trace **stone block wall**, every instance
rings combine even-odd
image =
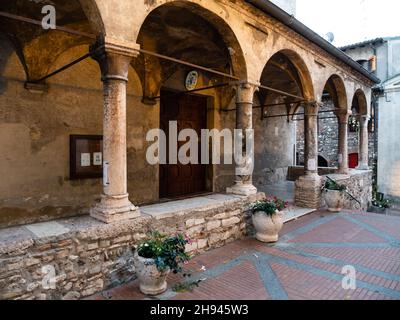
[[[338,122],[333,113],[322,113],[320,116],[318,134],[318,151],[320,156],[327,160],[329,167],[338,167],[338,147],[339,143]],[[296,142],[297,165],[301,165],[304,164],[304,148],[305,144],[304,131],[304,121],[297,121],[296,134],[297,137]],[[348,146],[349,154],[355,153],[359,153],[359,132],[351,132],[349,129],[348,136]],[[371,166],[375,155],[374,136],[374,132],[369,132],[369,162]],[[335,109],[331,99],[323,99],[324,106],[320,111],[327,111]]]
[[[368,208],[372,200],[372,183],[373,175],[372,171],[365,171],[351,170],[350,175],[339,175],[337,174],[329,175],[330,178],[336,181],[340,184],[346,185],[349,193],[354,197],[362,203],[360,205],[348,196],[345,197],[344,209],[353,210],[361,210],[366,211]],[[325,203],[322,196],[321,203],[321,207],[325,207]],[[323,178],[323,182],[327,179]]]
[[[74,230],[58,236],[43,238],[25,238],[18,241],[4,242],[0,245],[0,299],[77,299],[87,297],[113,286],[135,279],[135,272],[132,259],[134,246],[147,237],[150,231],[155,230],[171,235],[178,232],[190,235],[195,242],[186,249],[194,254],[200,253],[244,237],[248,232],[249,211],[248,206],[253,202],[262,198],[264,193],[248,197],[233,197],[229,200],[221,201],[219,205],[206,206],[193,210],[182,211],[167,215],[157,217],[144,214],[138,219],[122,223],[107,225],[98,222],[88,217],[83,217],[72,219],[71,225],[76,225]]]
[[[352,210],[359,210],[366,211],[368,208],[372,200],[372,187],[373,171],[367,171],[351,170],[349,175],[335,174],[324,173],[327,175],[320,176],[317,180],[307,179],[307,177],[303,176],[296,180],[295,199],[295,204],[300,207],[311,208],[323,208],[327,206],[321,193],[322,187],[327,179],[327,176],[340,184],[347,186],[347,192],[360,202],[360,204],[355,201],[349,196],[346,195],[343,209]]]

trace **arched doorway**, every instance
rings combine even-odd
[[[370,118],[369,114],[367,101],[366,97],[364,93],[360,88],[355,93],[352,102],[351,111],[351,115],[349,121],[349,148],[354,149],[358,149],[358,163],[357,168],[363,170],[369,169],[369,126],[368,126]],[[354,165],[355,160],[354,154],[352,160]]]
[[[347,95],[343,80],[337,75],[330,76],[325,85],[322,97],[322,105],[319,111],[318,120],[318,145],[319,153],[326,155],[327,163],[332,167],[338,167],[341,172],[347,171],[348,164],[347,155],[347,121],[348,117],[347,102]]]
[[[232,79],[222,74],[228,74],[239,79],[246,79],[246,66],[240,46],[232,30],[222,19],[205,8],[192,3],[176,1],[161,6],[155,9],[148,15],[141,28],[138,39],[141,48],[175,60],[143,54],[134,63],[134,67],[138,72],[142,81],[144,101],[160,107],[160,128],[166,132],[168,141],[172,134],[170,124],[176,122],[178,132],[185,129],[194,129],[200,138],[202,129],[210,129],[219,128],[225,115],[218,114],[220,109],[228,109],[235,93],[229,83]],[[215,165],[171,163],[170,149],[167,149],[167,164],[161,164],[159,168],[159,198],[170,198],[183,197],[208,191],[212,192],[226,189],[223,179],[228,180],[226,176],[219,175],[220,166]],[[179,142],[178,148],[185,144],[188,140]],[[203,66],[202,70],[188,64]],[[209,72],[205,69],[211,69],[220,73]],[[186,64],[176,63],[183,60]]]

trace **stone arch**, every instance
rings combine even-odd
[[[299,87],[297,92],[288,92],[304,97],[305,100],[311,101],[315,99],[314,87],[310,71],[304,59],[298,53],[293,50],[289,49],[283,49],[276,52],[270,57],[263,70],[260,80],[261,84],[265,84],[265,81],[268,76],[272,77],[268,73],[268,67],[270,64],[274,64],[276,59],[286,60],[283,65],[282,71],[286,72],[294,83]],[[284,88],[275,88],[281,90]],[[286,69],[285,66],[285,62],[286,64]],[[295,88],[291,88],[292,90]]]
[[[324,93],[328,93],[333,101],[334,105],[336,109],[341,109],[345,110],[348,109],[348,103],[347,94],[344,82],[342,78],[338,75],[336,74],[332,74],[328,79],[325,84],[324,91]]]
[[[354,94],[352,102],[352,110],[356,110],[356,112],[358,115],[365,116],[369,115],[368,101],[364,92],[362,89],[358,89]]]
[[[105,34],[106,32],[104,22],[100,11],[96,0],[78,0],[81,5],[82,9],[85,13],[91,26],[92,30],[96,35],[101,34]]]
[[[170,8],[179,8],[185,10],[189,13],[199,17],[216,29],[224,43],[228,51],[231,64],[232,73],[242,80],[247,80],[247,66],[243,51],[243,50],[235,33],[230,25],[218,13],[213,11],[213,9],[206,7],[206,4],[200,4],[190,1],[175,0],[177,1],[170,1],[162,3],[158,3],[151,6],[151,10],[148,10],[145,15],[140,17],[139,24],[136,22],[139,26],[137,33],[135,36],[136,42],[140,43],[140,35],[143,29],[143,27],[152,15],[159,10]],[[179,21],[175,21],[175,23],[179,23]]]
[[[47,75],[58,56],[71,47],[82,44],[90,44],[94,41],[93,37],[87,35],[93,34],[97,35],[105,33],[104,25],[101,18],[100,11],[95,0],[71,0],[67,2],[60,0],[52,0],[53,4],[57,10],[57,27],[65,27],[74,30],[82,31],[82,34],[66,33],[59,30],[44,30],[39,26],[28,24],[21,25],[21,22],[15,21],[11,21],[0,28],[11,39],[24,67],[26,75],[27,82],[35,82]],[[4,1],[10,11],[14,11],[31,18],[38,19],[42,17],[41,12],[41,8],[43,4],[39,1],[30,1],[23,5],[21,1],[5,0]]]

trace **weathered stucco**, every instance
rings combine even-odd
[[[0,83],[0,173],[3,178],[0,183],[0,226],[86,213],[103,191],[101,180],[86,180],[70,181],[69,176],[69,134],[91,134],[98,135],[103,133],[103,91],[99,65],[89,58],[38,86],[39,92],[24,89],[24,82],[35,80],[87,53],[89,45],[94,44],[95,38],[54,32],[46,32],[35,26],[21,27],[21,23],[14,22],[0,26],[1,34],[12,34],[12,42],[1,40]],[[343,95],[349,107],[356,92],[364,92],[363,113],[369,115],[371,81],[274,19],[242,1],[212,0],[171,1],[159,0],[131,1],[89,0],[71,1],[69,7],[59,0],[53,0],[62,18],[60,24],[104,39],[116,47],[122,43],[134,51],[139,47],[229,73],[251,86],[261,83],[303,97],[309,101],[321,101],[326,83],[333,74],[344,82]],[[190,69],[149,55],[141,54],[131,62],[127,91],[127,190],[134,205],[159,201],[159,167],[147,164],[145,134],[150,129],[159,128],[160,100],[154,100],[162,88],[183,90],[184,77]],[[261,89],[254,96],[253,123],[256,149],[254,183],[258,185],[284,180],[289,166],[294,165],[295,125],[285,117],[262,119],[260,105],[282,102],[282,97]],[[236,122],[234,85],[198,93],[209,97],[207,124],[208,128],[236,128]],[[209,166],[207,185],[211,192],[223,191],[234,182],[234,166]],[[7,0],[2,9],[9,7],[17,13],[39,19],[40,4],[32,2],[26,7]],[[200,71],[199,87],[233,80]],[[266,115],[286,113],[288,105],[264,109]],[[289,106],[289,114],[294,112],[293,106]],[[243,124],[251,118],[248,113]]]

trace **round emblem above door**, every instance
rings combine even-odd
[[[186,89],[190,91],[195,89],[197,85],[199,75],[197,71],[192,71],[188,73],[185,81],[185,85]]]

